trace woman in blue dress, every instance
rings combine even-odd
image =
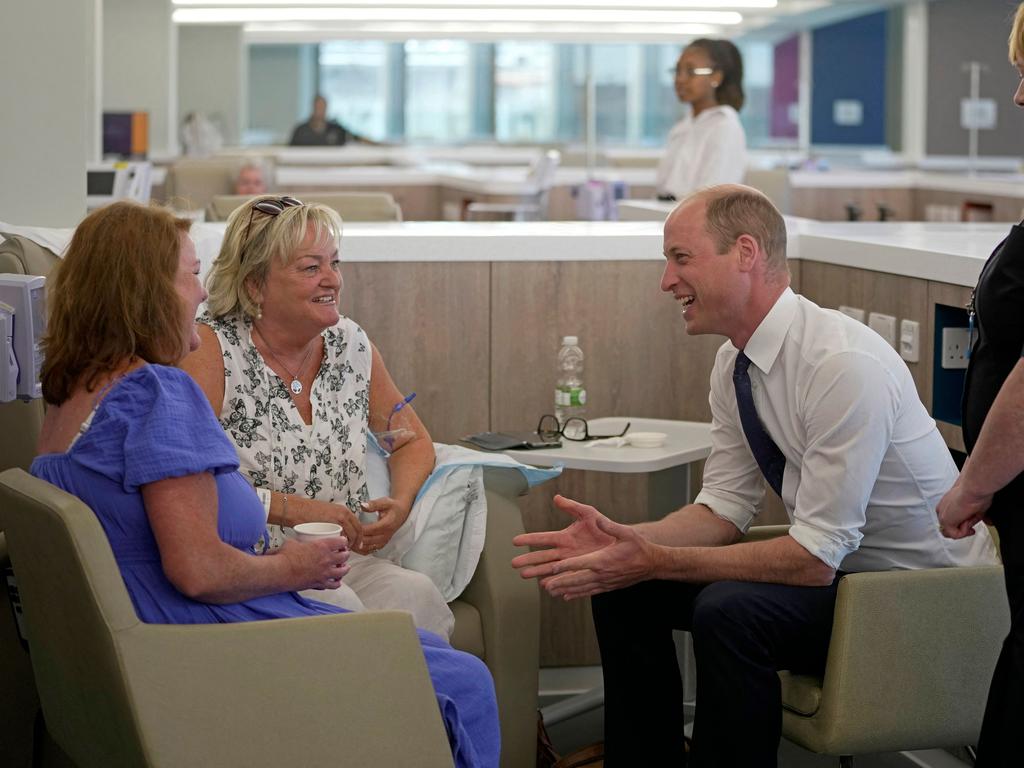
[[[47,412],[32,473],[83,499],[94,511],[103,526],[140,620],[152,623],[213,623],[310,616],[346,611],[295,594],[302,589],[336,589],[347,572],[348,544],[343,536],[306,542],[288,541],[273,554],[257,555],[266,530],[263,503],[238,471],[238,457],[198,385],[175,365],[200,344],[193,317],[206,295],[198,280],[199,263],[188,233],[189,223],[159,209],[116,202],[91,214],[77,227],[70,246],[48,287],[49,317],[42,382]],[[497,766],[500,752],[496,702],[490,674],[479,659],[453,649],[435,635],[421,630],[419,635],[457,766]]]

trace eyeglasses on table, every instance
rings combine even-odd
[[[554,414],[544,414],[539,421],[535,432],[546,440],[553,440],[560,436],[569,441],[585,441],[615,437],[623,437],[631,427],[628,421],[622,431],[616,434],[591,434],[586,419],[579,417],[570,417],[561,425]]]

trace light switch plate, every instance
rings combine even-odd
[[[898,350],[902,358],[908,362],[919,362],[920,358],[920,324],[916,321],[904,319],[900,324],[900,342]]]
[[[865,323],[865,313],[863,309],[843,305],[839,305],[838,311],[862,323]]]
[[[889,345],[896,348],[896,317],[875,312],[869,313],[868,325],[886,340]]]

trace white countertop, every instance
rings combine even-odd
[[[662,261],[662,224],[661,220],[612,222],[422,222],[345,224],[341,260],[351,262],[430,262]],[[1009,231],[1010,223],[822,222],[786,216],[789,259],[827,263],[972,287],[975,283],[986,258]],[[226,223],[196,223],[191,231],[204,273],[219,251]],[[0,222],[0,231],[22,234],[60,253],[69,240],[73,230],[13,226]]]
[[[839,188],[891,189],[897,188],[994,195],[1014,197],[1024,197],[1024,174],[980,171],[973,174],[964,172],[865,170],[838,170],[820,171],[798,170],[789,173],[791,187],[816,189]]]
[[[524,166],[501,166],[481,167],[459,162],[435,163],[406,167],[380,165],[319,167],[298,165],[277,167],[276,182],[280,188],[296,191],[305,188],[336,188],[376,186],[389,187],[432,186],[444,186],[471,193],[490,195],[526,195],[536,190],[528,177],[529,169]],[[631,185],[654,186],[655,170],[648,168],[600,168],[589,174],[586,168],[572,167],[561,167],[556,172],[554,184],[558,186],[571,186],[583,183],[590,178],[606,181],[622,181]]]

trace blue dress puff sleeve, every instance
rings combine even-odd
[[[100,403],[90,427],[70,450],[73,460],[121,484],[127,493],[136,492],[140,486],[164,479],[208,472],[218,474],[238,470],[239,463],[236,451],[224,432],[203,392],[188,374],[177,368],[150,364],[135,370],[118,381]]]

